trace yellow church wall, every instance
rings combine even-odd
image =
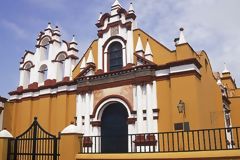
[[[174,123],[181,123],[184,121],[190,123],[190,129],[218,128],[224,127],[224,115],[222,105],[223,104],[221,91],[214,78],[210,63],[206,55],[207,54],[202,53],[198,59],[202,66],[200,70],[201,78],[199,78],[195,75],[188,75],[184,74],[176,76],[170,76],[169,79],[159,80],[157,82],[157,92],[158,106],[160,110],[158,123],[160,132],[169,131],[174,131]],[[177,106],[180,100],[182,100],[185,102],[186,112],[185,119],[181,113],[180,115],[178,112]]]
[[[86,62],[89,54],[90,49],[92,49],[93,56],[96,67],[98,66],[98,54],[97,56],[98,52],[98,41],[96,40],[94,40],[89,47],[80,60],[73,70],[72,75],[73,75],[73,79],[77,77],[80,72],[80,68],[83,58],[85,57]]]
[[[222,78],[221,80],[224,86],[226,86],[228,89],[233,90],[231,89],[236,89],[236,87],[231,77],[225,77],[227,78]]]
[[[201,74],[201,85],[200,89],[201,99],[199,102],[200,106],[199,114],[203,114],[200,116],[204,116],[206,117],[200,119],[202,119],[202,127],[200,128],[219,128],[224,127],[224,120],[223,105],[222,94],[220,89],[216,82],[215,78],[214,78],[212,69],[208,58],[205,52],[200,53],[200,62],[202,66],[200,70]]]
[[[189,122],[190,128],[191,129],[195,129],[199,128],[200,119],[199,118],[199,92],[198,94],[199,88],[199,79],[194,75],[189,75],[191,76],[175,77],[171,78],[171,86],[170,90],[171,94],[171,105],[170,105],[172,112],[171,111],[172,123],[172,127],[174,130],[174,123],[182,123],[184,119],[185,122]],[[177,106],[180,100],[182,100],[185,104],[185,116],[182,115],[184,114],[179,114]]]
[[[168,80],[163,80],[161,81],[157,81],[156,85],[157,87],[157,100],[158,104],[157,105],[160,110],[159,115],[158,128],[160,132],[171,131],[172,131],[172,125],[173,125],[172,121],[171,112],[172,112],[171,107],[166,107],[171,105],[170,90],[170,81]]]
[[[16,119],[15,115],[16,111],[15,113],[17,103],[7,102],[5,104],[4,113],[3,122],[4,126],[3,124],[4,128],[5,128],[9,131],[13,131],[14,125],[15,125],[14,121],[15,123],[15,117]]]
[[[240,97],[231,97],[233,98],[229,98],[230,102],[231,102],[230,107],[231,113],[230,111],[231,116],[231,120],[233,128],[234,127],[240,127],[240,105],[239,107],[240,101]]]
[[[33,121],[34,117],[38,117],[38,121],[43,128],[49,132],[56,135],[61,131],[74,120],[76,107],[76,93],[61,93],[57,95],[51,95],[53,96],[48,95],[37,98],[29,99],[24,99],[18,102],[16,101],[12,102],[8,102],[5,108],[6,110],[4,115],[4,119],[3,126],[9,130],[15,137],[22,133],[30,126]]]
[[[190,45],[188,43],[184,43],[184,44],[177,45],[176,48],[175,55],[176,53],[176,60],[178,61],[191,58],[197,58],[197,55]]]
[[[158,42],[153,38],[149,35],[140,29],[135,29],[137,30],[134,30],[133,38],[134,44],[134,50],[135,50],[137,43],[139,35],[139,33],[142,41],[142,42],[144,50],[145,50],[146,45],[148,39],[152,52],[153,52],[153,62],[157,64],[163,64],[176,60],[176,58],[174,54],[172,54],[170,50]],[[136,57],[135,59],[135,64],[136,62]]]
[[[21,103],[17,103],[16,107],[15,122],[14,120],[15,125],[14,129],[15,129],[13,133],[14,135],[18,135],[28,129],[31,123],[30,118],[31,120],[31,101],[27,100],[28,101],[22,101]]]

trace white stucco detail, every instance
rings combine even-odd
[[[118,98],[110,98],[108,99],[99,105],[98,110],[97,108],[96,114],[94,120],[95,121],[100,121],[102,116],[102,114],[105,108],[109,105],[113,103],[119,102],[119,103],[123,104],[123,105],[127,111],[130,119],[131,117],[131,111],[129,109],[127,104],[122,100]]]
[[[6,130],[2,130],[1,132],[0,130],[0,138],[13,138],[12,134]]]
[[[104,53],[107,53],[108,46],[114,41],[118,41],[119,39],[117,38],[107,43],[103,52],[102,47],[105,44],[108,39],[114,36],[119,36],[125,40],[126,40],[126,45],[121,42],[123,47],[123,66],[124,66],[129,63],[133,63],[133,31],[135,24],[135,20],[131,18],[126,20],[126,15],[121,13],[121,16],[118,12],[118,9],[120,9],[122,5],[113,5],[110,13],[111,17],[105,19],[102,27],[101,25],[98,29],[102,31],[105,31],[109,25],[110,24],[121,21],[119,23],[124,24],[131,21],[132,25],[131,29],[127,29],[124,25],[124,27],[120,25],[113,27],[118,27],[118,31],[112,35],[111,30],[113,29],[111,28],[104,33],[98,39],[98,69],[103,69],[105,73],[106,71],[107,73],[107,63],[108,63],[106,54]],[[132,5],[130,8],[131,10],[131,14],[135,14],[134,13]],[[98,21],[100,23],[101,18],[99,18]],[[118,4],[118,2],[117,2],[113,4]],[[102,17],[102,15],[99,16]],[[104,58],[103,60],[101,59]],[[103,65],[104,62],[104,67]]]
[[[16,95],[10,96],[9,100],[10,99],[11,100],[24,98],[31,97],[37,97],[41,95],[50,94],[55,94],[59,92],[68,91],[75,91],[77,89],[77,85],[73,85],[69,86],[65,85],[66,86],[61,86],[56,88],[50,89],[52,88],[44,89],[39,91],[33,92],[28,92],[24,93],[21,95]]]
[[[189,71],[198,71],[196,72],[200,73],[200,71],[196,65],[194,64],[184,64],[186,65],[181,65],[168,68],[169,69],[165,69],[157,70],[155,73],[155,75],[158,77],[171,75],[169,74],[173,73],[179,73]]]
[[[41,32],[38,37],[36,47],[37,45],[35,52],[31,54],[30,50],[25,52],[26,56],[23,59],[20,65],[21,71],[20,69],[20,73],[19,86],[23,86],[24,89],[28,88],[28,85],[36,82],[40,85],[39,86],[43,85],[45,80],[48,79],[55,79],[58,81],[62,81],[64,77],[68,77],[72,80],[71,73],[76,64],[75,63],[75,59],[71,57],[66,58],[68,57],[66,56],[73,56],[77,57],[77,47],[76,42],[74,39],[74,43],[70,43],[69,47],[64,43],[66,42],[61,42],[60,35],[60,31],[58,31],[58,26],[54,29],[49,27],[48,26],[46,32]],[[56,57],[59,53],[62,53],[66,54],[65,58],[60,62],[56,62]],[[46,65],[47,66],[45,75],[44,76],[39,72],[42,65]],[[32,69],[26,70],[21,70],[27,68],[22,68],[30,61],[33,65]],[[53,33],[57,33],[58,34],[53,34]],[[74,66],[71,65],[74,64]]]
[[[2,112],[0,114],[0,130],[4,129],[3,128],[3,120],[4,110],[2,110]],[[1,105],[2,101],[1,103],[0,101],[0,107],[5,108],[3,107],[5,106]]]
[[[143,118],[142,103],[142,89],[141,85],[137,85],[137,123],[136,121],[137,125],[137,133],[144,133],[145,127],[144,129],[143,122]]]
[[[71,134],[78,133],[82,133],[82,132],[76,125],[72,124],[68,126],[61,131],[62,134],[68,134],[73,133]]]

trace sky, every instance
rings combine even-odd
[[[173,39],[179,36],[179,28],[184,27],[185,38],[195,51],[205,50],[209,56],[212,67],[214,71],[222,71],[224,68],[224,63],[226,63],[228,69],[237,83],[240,84],[240,77],[239,73],[240,65],[239,61],[240,59],[240,17],[239,0],[119,0],[124,8],[128,10],[130,2],[132,2],[137,16],[137,22],[139,27],[172,50],[175,49]],[[8,92],[15,90],[19,82],[19,63],[26,49],[35,52],[36,40],[38,33],[46,28],[49,21],[54,25],[58,25],[61,31],[62,39],[70,41],[74,33],[79,45],[79,57],[83,54],[93,40],[97,38],[97,28],[95,24],[99,16],[99,12],[110,12],[111,6],[115,0],[1,0],[0,11],[0,55],[1,59],[0,64],[0,96],[9,97]]]

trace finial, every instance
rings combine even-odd
[[[131,2],[130,5],[128,12],[131,13],[135,13],[133,6],[133,4]]]
[[[52,29],[51,26],[51,22],[48,22],[47,30],[48,29]]]
[[[117,9],[122,8],[122,7],[118,0],[115,0],[115,1],[112,6],[112,10],[113,10]]]
[[[153,61],[153,56],[152,52],[148,39],[147,40],[145,51],[145,58],[151,61]]]
[[[87,64],[94,63],[94,59],[92,51],[92,47],[90,47],[89,54],[87,60],[86,64],[87,62]]]
[[[72,37],[71,43],[72,42],[76,43],[75,36],[74,34]]]
[[[98,20],[99,22],[102,16],[102,12],[100,12]]]
[[[140,34],[138,34],[139,37],[138,38],[137,45],[135,50],[136,52],[143,51],[144,51],[143,48],[142,42],[141,39]]]
[[[224,71],[223,69],[222,73],[229,73],[229,69],[228,71],[227,66],[225,62],[224,63]]]
[[[188,42],[185,40],[184,32],[183,34],[184,28],[182,27],[178,30],[180,30],[180,34],[178,44],[183,44]]]
[[[222,83],[220,79],[217,80],[217,85],[222,85]]]

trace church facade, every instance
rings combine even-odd
[[[111,7],[111,13],[100,14],[96,24],[98,38],[92,42],[82,57],[78,57],[78,45],[74,36],[70,43],[61,39],[61,33],[58,27],[54,27],[49,23],[47,28],[38,34],[35,52],[26,51],[20,62],[20,77],[18,89],[9,93],[10,97],[4,108],[3,128],[5,128],[15,137],[24,132],[31,124],[34,117],[38,117],[38,121],[46,130],[55,135],[62,131],[67,133],[69,124],[74,121],[76,127],[74,132],[81,133],[86,137],[95,136],[117,137],[125,135],[186,131],[206,129],[240,127],[239,117],[240,91],[227,68],[221,73],[212,71],[211,64],[205,51],[195,51],[184,37],[184,28],[180,29],[179,37],[175,39],[176,50],[171,50],[137,27],[135,12],[131,3],[129,10],[125,10],[117,0]],[[120,147],[113,149],[111,144],[120,143],[129,139],[120,138],[104,140],[101,145],[106,146],[101,148],[102,152],[112,152],[119,151],[128,152],[129,148]],[[226,138],[230,143],[226,145],[231,146],[231,132],[226,132]]]

